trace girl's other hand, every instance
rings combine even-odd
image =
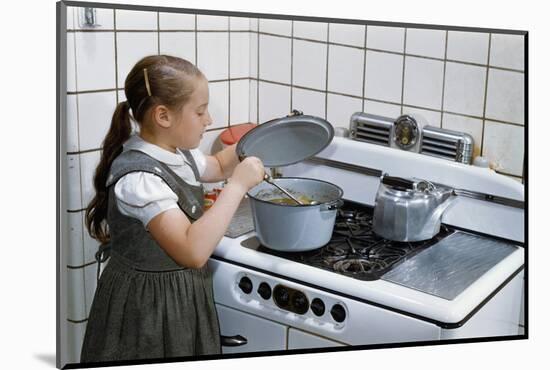
[[[236,166],[230,179],[229,178],[229,182],[243,187],[245,191],[247,191],[258,184],[263,181],[264,173],[264,167],[262,162],[259,158],[250,156],[246,158]]]

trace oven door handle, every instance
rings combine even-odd
[[[222,334],[221,339],[221,345],[227,347],[234,347],[246,345],[249,341],[244,337],[240,335],[230,336],[223,336]]]

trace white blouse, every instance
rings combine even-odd
[[[177,201],[177,196],[166,183],[159,176],[146,172],[132,172],[119,179],[115,185],[114,190],[118,208],[121,213],[127,216],[139,219],[146,229],[150,220],[160,213],[173,208],[178,208]],[[187,161],[183,153],[179,149],[175,154],[156,145],[143,140],[139,135],[133,135],[123,145],[123,151],[138,150],[164,163],[186,182],[192,185],[198,185],[199,183],[194,174],[191,166]],[[190,151],[197,165],[200,176],[204,174],[206,167],[206,157],[198,148]]]

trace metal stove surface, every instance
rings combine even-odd
[[[282,252],[270,249],[261,245],[258,239],[254,237],[242,241],[242,246],[261,252],[337,273],[361,280],[376,280],[396,266],[421,251],[435,244],[455,231],[447,226],[441,224],[441,230],[435,237],[429,240],[420,242],[397,242],[386,240],[376,235],[372,230],[372,207],[350,201],[346,201],[338,212],[332,236],[328,244],[318,249],[305,252]]]

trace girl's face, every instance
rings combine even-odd
[[[173,127],[174,140],[177,147],[188,149],[192,149],[198,147],[206,127],[212,123],[212,120],[208,110],[209,97],[208,82],[205,78],[195,78],[195,89],[189,100],[180,111],[175,114],[175,123]]]

